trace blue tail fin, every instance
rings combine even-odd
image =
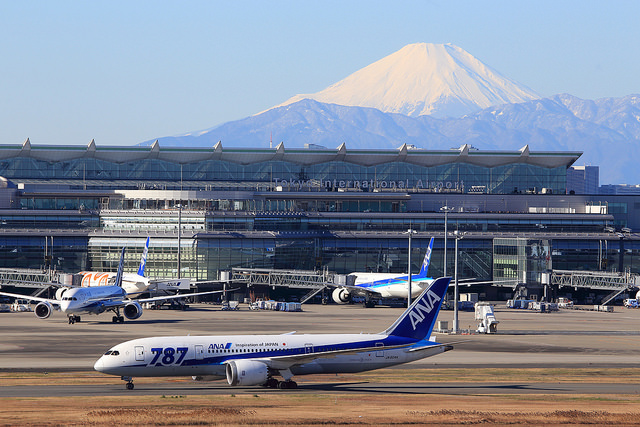
[[[432,331],[450,282],[451,277],[443,277],[435,280],[412,304],[384,333],[390,335],[421,340],[430,337]]]
[[[150,237],[147,237],[146,243],[143,251],[139,267],[138,272],[137,274],[140,276],[144,276],[144,272],[145,270],[148,251]]]
[[[122,285],[122,280],[124,265],[124,261],[125,247],[123,247],[122,250],[120,259],[118,267],[117,274],[115,280],[115,286],[117,286],[121,287]]]
[[[427,277],[428,270],[430,262],[431,255],[434,241],[434,237],[431,237],[431,239],[426,253],[425,256],[421,269],[418,275],[418,277],[422,278],[423,277]]]

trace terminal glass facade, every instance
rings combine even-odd
[[[192,159],[179,162],[160,159],[146,158],[133,161],[110,161],[82,156],[82,149],[76,158],[64,159],[56,161],[20,156],[2,159],[0,163],[0,175],[16,182],[23,180],[64,180],[79,188],[88,189],[111,188],[118,186],[130,188],[187,189],[221,189],[270,190],[279,187],[297,191],[336,191],[340,189],[351,189],[357,191],[437,191],[442,192],[504,194],[546,190],[558,194],[566,193],[566,166],[547,167],[519,162],[496,166],[486,166],[453,161],[438,165],[428,166],[412,163],[410,155],[403,161],[374,162],[374,165],[358,164],[351,160],[323,162],[308,164],[310,160],[273,160],[250,162],[251,157],[265,153],[258,150],[246,150],[246,162],[218,160],[196,150],[186,151]],[[133,150],[131,156],[139,155],[140,149]],[[373,153],[379,155],[390,154],[394,151]],[[72,155],[75,150],[66,147]]]

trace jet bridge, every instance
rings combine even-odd
[[[231,271],[231,281],[234,283],[244,283],[248,286],[256,285],[275,286],[303,289],[308,289],[309,291],[299,302],[304,303],[328,286],[333,286],[336,280],[340,280],[340,275],[326,271],[298,270],[249,269],[243,268],[233,268]]]
[[[18,288],[31,288],[35,289],[31,296],[38,296],[48,289],[51,285],[58,285],[66,281],[68,274],[58,272],[54,270],[24,269],[17,269],[0,269],[0,288],[3,286],[12,286]]]
[[[640,276],[629,272],[622,273],[593,271],[583,271],[553,270],[550,276],[550,284],[555,285],[559,288],[566,286],[576,289],[581,288],[604,290],[612,291],[602,299],[601,305],[605,305],[622,293],[640,285]]]

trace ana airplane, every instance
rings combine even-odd
[[[354,294],[365,296],[365,306],[370,307],[374,306],[373,298],[407,298],[408,294],[408,275],[401,275],[385,273],[365,273],[355,272],[350,274],[356,276],[354,285],[341,285],[333,290],[332,297],[337,304],[346,304],[350,302]],[[432,236],[420,270],[418,274],[411,275],[412,289],[412,298],[421,294],[424,289],[432,283],[434,279],[427,276],[434,240]]]
[[[430,338],[436,319],[450,282],[450,278],[441,278],[434,281],[387,330],[376,334],[323,334],[299,335],[292,333],[276,335],[190,336],[156,337],[130,340],[114,346],[98,359],[94,366],[97,371],[122,377],[128,390],[134,388],[133,377],[191,376],[195,379],[215,380],[225,378],[230,386],[250,386],[259,385],[282,388],[294,388],[298,385],[291,379],[295,375],[326,373],[354,373],[387,367],[413,361],[438,354],[451,349],[451,345],[436,343]],[[275,380],[276,375],[283,377],[284,381]]]
[[[80,314],[100,314],[106,311],[111,311],[115,314],[111,320],[115,323],[124,323],[124,317],[130,320],[138,319],[143,313],[141,303],[167,300],[223,292],[225,291],[214,291],[166,296],[131,300],[122,286],[125,247],[123,248],[114,284],[94,287],[85,287],[67,288],[60,298],[51,299],[1,292],[0,295],[4,295],[38,302],[34,310],[35,315],[42,320],[49,317],[54,309],[59,310],[67,314],[69,319],[69,324],[81,321]],[[121,308],[124,316],[119,313]]]
[[[129,296],[138,295],[147,291],[152,285],[152,281],[148,278],[144,276],[149,245],[150,237],[147,238],[137,273],[123,273],[122,278],[122,287]],[[99,272],[83,271],[79,273],[82,277],[81,286],[85,287],[102,286],[113,286],[117,273],[111,272]],[[61,295],[69,289],[68,287],[62,287],[58,292],[57,299],[61,299],[63,295]]]

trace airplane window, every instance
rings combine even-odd
[[[105,355],[109,355],[113,352],[110,350],[105,353],[103,354]]]
[[[116,356],[120,355],[119,354],[119,351],[115,350],[117,351],[113,351],[111,354],[111,355]]]

